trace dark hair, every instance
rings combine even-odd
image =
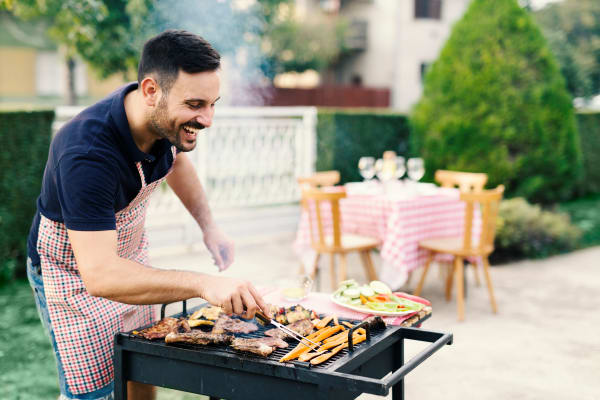
[[[138,69],[138,84],[150,73],[156,73],[156,78],[161,89],[166,92],[170,89],[177,77],[180,69],[188,73],[194,73],[217,70],[220,66],[220,54],[204,39],[200,36],[184,30],[167,30],[148,40],[144,45]]]

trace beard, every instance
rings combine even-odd
[[[193,150],[196,145],[196,141],[186,145],[182,136],[183,126],[187,126],[198,129],[202,129],[205,127],[194,121],[188,122],[178,127],[175,121],[169,118],[166,96],[162,96],[157,107],[150,116],[149,125],[150,130],[156,135],[162,139],[166,139],[181,152],[188,152]]]

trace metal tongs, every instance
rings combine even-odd
[[[260,323],[271,324],[282,331],[298,340],[299,342],[307,347],[311,347],[310,344],[316,348],[320,345],[302,336],[296,332],[290,329],[284,325],[268,317],[260,311],[255,312],[255,316]]]

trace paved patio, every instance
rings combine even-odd
[[[596,399],[600,398],[600,334],[600,246],[564,255],[537,261],[527,261],[494,267],[491,272],[499,309],[498,315],[492,314],[486,286],[476,287],[470,268],[468,274],[468,297],[466,303],[466,321],[457,322],[455,301],[446,302],[443,295],[443,285],[437,269],[432,267],[422,295],[433,302],[433,317],[423,325],[428,329],[454,333],[454,344],[441,350],[407,376],[405,393],[408,400],[421,399]],[[294,234],[287,233],[269,238],[269,242],[245,240],[238,244],[235,264],[224,275],[242,277],[260,285],[272,285],[285,276],[298,272],[299,261],[291,249]],[[157,266],[182,268],[217,273],[205,251],[196,254],[178,255],[154,255],[153,264]],[[349,259],[349,276],[360,281],[366,280],[358,255],[352,255]],[[158,396],[159,400],[196,399],[204,397],[161,389]],[[423,345],[407,342],[407,358],[421,350]],[[323,276],[322,289],[330,290],[327,267]],[[382,397],[363,395],[359,399],[374,399]],[[417,278],[413,278],[412,286],[403,289],[408,291],[414,287]],[[374,263],[380,265],[377,255]]]

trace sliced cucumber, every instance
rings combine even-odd
[[[359,298],[361,291],[357,288],[352,287],[352,288],[345,289],[343,292],[343,295],[348,297],[352,299],[357,298]]]
[[[360,287],[360,294],[361,294],[366,297],[369,297],[375,295],[375,293],[373,289],[368,286],[365,285],[365,286]]]
[[[339,287],[353,287],[358,286],[357,282],[353,279],[349,279],[351,280],[346,280],[339,283]]]
[[[357,298],[353,299],[348,302],[347,303],[354,306],[360,305],[362,304],[360,298]]]
[[[371,289],[373,289],[376,293],[381,294],[391,294],[392,292],[390,288],[384,283],[380,281],[371,281],[369,285]]]

